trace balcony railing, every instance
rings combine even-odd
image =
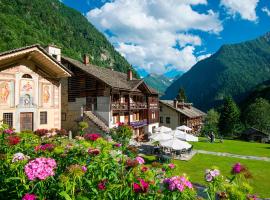
[[[137,128],[142,127],[147,125],[147,119],[142,120],[138,121],[130,122],[130,124],[133,128]]]
[[[153,109],[158,108],[158,103],[150,103],[149,105],[150,109]]]
[[[115,110],[128,110],[128,103],[113,102],[112,103],[112,109]]]
[[[130,109],[147,109],[147,103],[145,102],[132,102],[134,103],[130,103]]]

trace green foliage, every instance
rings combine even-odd
[[[82,121],[78,123],[78,126],[80,135],[83,135],[84,134],[84,130],[88,128],[88,123],[84,121]]]
[[[177,97],[176,97],[178,101],[182,101],[187,102],[187,99],[184,88],[182,86],[179,90]]]
[[[219,123],[220,115],[216,110],[212,109],[210,109],[207,113],[202,131],[203,134],[206,135],[207,135],[212,132],[217,135],[219,133],[219,129],[218,127]]]
[[[129,142],[133,134],[133,132],[131,128],[132,127],[130,127],[126,125],[119,125],[118,127],[111,130],[111,135],[113,140],[120,143],[124,145],[127,145]]]
[[[247,127],[253,127],[257,129],[265,132],[270,134],[270,103],[266,100],[262,98],[259,98],[255,100],[255,102],[249,105],[244,112],[244,120]]]
[[[131,66],[119,53],[115,51],[113,47],[103,35],[78,12],[66,6],[58,0],[19,0],[15,1],[5,0],[0,0],[0,51],[8,50],[38,43],[42,45],[47,45],[53,43],[62,48],[62,53],[65,55],[80,61],[84,53],[91,56],[91,63],[104,67],[113,67],[116,71],[127,72]],[[137,76],[136,71],[135,74]]]
[[[235,134],[240,132],[241,123],[240,122],[240,111],[238,107],[232,98],[233,97],[226,97],[224,101],[224,103],[222,107],[221,112],[219,124],[220,130],[222,135],[227,136],[234,136]]]
[[[200,108],[206,110],[214,106],[220,105],[226,96],[233,96],[237,102],[246,97],[255,86],[265,81],[270,79],[270,33],[267,34],[254,40],[236,44],[222,46],[218,51],[210,57],[199,62],[172,84],[166,91],[164,99],[173,99],[177,96],[180,86],[185,89],[188,99]]]

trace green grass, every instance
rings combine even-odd
[[[222,174],[226,176],[230,175],[231,168],[237,161],[245,165],[253,175],[253,179],[251,179],[251,184],[254,189],[254,193],[258,194],[262,198],[270,197],[270,183],[269,179],[270,175],[270,162],[262,161],[258,161],[239,159],[238,158],[222,157],[210,155],[201,154],[197,154],[189,161],[183,161],[175,160],[174,162],[177,166],[175,174],[181,174],[186,173],[189,177],[192,182],[197,183],[204,184],[204,173],[205,169],[215,166],[219,168]],[[148,163],[155,160],[154,156],[146,156]]]
[[[218,138],[215,143],[212,143],[208,142],[206,138],[200,138],[200,142],[192,142],[194,149],[201,150],[211,151],[220,152],[224,152],[242,155],[247,155],[265,157],[270,157],[270,144],[265,144],[253,142],[247,142],[235,140],[224,140],[223,143],[220,143]]]

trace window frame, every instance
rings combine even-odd
[[[41,111],[40,114],[40,125],[47,125],[48,123],[48,112],[46,111]],[[41,115],[43,114],[47,114],[45,116]],[[43,118],[44,117],[46,118]]]
[[[14,119],[13,118],[13,113],[12,112],[10,113],[3,113],[3,122],[8,125],[9,125],[10,128],[13,128]],[[6,119],[8,118],[4,116],[7,116],[10,115],[9,118],[11,119]]]
[[[170,124],[170,117],[166,117],[166,124]]]

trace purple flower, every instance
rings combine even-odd
[[[82,171],[86,172],[87,171],[87,167],[86,166],[82,166]]]
[[[174,169],[175,168],[175,164],[171,163],[169,164],[168,165],[168,166],[170,169]]]
[[[123,145],[119,143],[117,143],[113,145],[116,147],[121,147]]]
[[[235,175],[236,174],[240,173],[242,169],[242,165],[239,163],[237,163],[233,166],[232,171]]]
[[[36,200],[37,199],[36,195],[27,193],[27,195],[26,193],[22,199],[23,200]]]
[[[205,179],[207,182],[211,182],[213,179],[213,177],[210,173],[205,175]]]
[[[163,183],[166,185],[167,185],[168,190],[173,191],[177,189],[178,191],[183,192],[186,188],[190,189],[194,188],[193,187],[190,181],[184,176],[175,176],[173,177],[164,179]]]

